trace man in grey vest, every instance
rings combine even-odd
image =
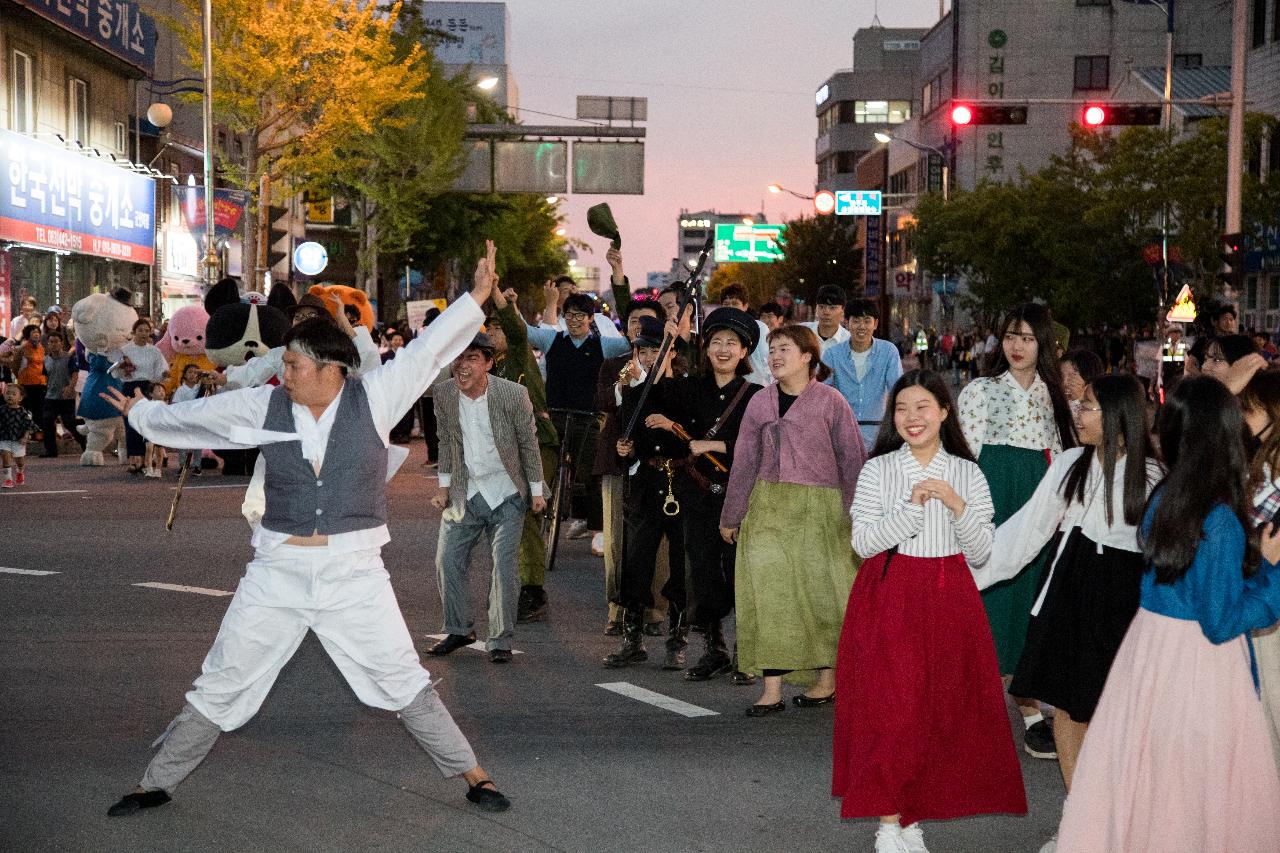
[[[472,551],[479,537],[487,534],[491,542],[493,571],[488,598],[488,638],[485,646],[493,663],[509,663],[520,585],[518,550],[527,508],[537,513],[546,508],[542,488],[542,467],[532,406],[527,390],[521,385],[490,374],[496,348],[487,334],[478,334],[453,364],[452,378],[434,388],[440,445],[439,491],[431,502],[443,511],[436,560],[447,636],[427,652],[439,657],[476,641],[470,613],[466,580]]]
[[[446,778],[461,775],[469,785],[467,799],[488,811],[503,811],[510,805],[478,764],[470,746],[437,695],[428,672],[420,664],[379,553],[388,539],[385,481],[390,430],[419,397],[442,368],[465,348],[480,326],[491,285],[482,260],[472,295],[463,296],[394,360],[356,379],[358,356],[353,341],[329,320],[310,320],[293,327],[285,338],[284,385],[244,389],[168,406],[117,393],[105,396],[146,439],[172,448],[260,448],[266,461],[265,512],[252,537],[254,552],[183,709],[155,744],[161,746],[136,789],[109,809],[117,817],[167,803],[174,788],[201,762],[221,733],[241,727],[256,713],[279,673],[311,629],[362,702],[396,713]]]

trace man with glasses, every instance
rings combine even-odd
[[[827,381],[845,397],[857,419],[864,444],[869,448],[874,445],[890,391],[903,371],[897,348],[887,340],[874,338],[878,314],[876,303],[868,299],[854,299],[843,307],[849,345],[824,348],[821,361],[831,369],[832,375]]]

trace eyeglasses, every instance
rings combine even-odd
[[[582,321],[588,319],[590,315],[586,313],[574,311],[572,312],[566,312],[563,316],[566,321]]]
[[[1103,411],[1102,407],[1098,406],[1097,407],[1085,405],[1084,403],[1077,403],[1078,411],[1099,413]]]

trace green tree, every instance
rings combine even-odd
[[[855,245],[855,236],[852,220],[831,215],[802,218],[788,222],[783,237],[783,259],[775,263],[778,284],[786,287],[798,298],[811,302],[822,285],[837,285],[851,296],[861,292],[862,250]]]
[[[717,267],[707,282],[706,297],[709,302],[718,302],[725,287],[732,283],[740,284],[746,289],[750,305],[754,308],[773,300],[781,281],[776,263],[727,263]]]
[[[973,299],[988,316],[1031,298],[1043,298],[1066,325],[1081,326],[1128,321],[1151,322],[1159,292],[1158,269],[1143,261],[1143,250],[1158,243],[1162,216],[1168,214],[1168,228],[1179,263],[1173,268],[1175,288],[1183,279],[1194,283],[1203,294],[1213,286],[1225,191],[1226,157],[1226,120],[1201,121],[1194,132],[1175,137],[1157,128],[1130,128],[1116,135],[1074,128],[1070,147],[1041,170],[1009,183],[983,183],[970,192],[956,193],[947,204],[934,194],[921,199],[916,208],[917,228],[916,243],[921,264],[933,273],[966,276]],[[1280,191],[1246,175],[1243,210],[1246,224],[1274,220],[1280,209]],[[1246,137],[1253,146],[1273,119],[1250,115]]]

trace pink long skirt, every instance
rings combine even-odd
[[[1175,619],[1139,609],[1119,650],[1082,747],[1060,829],[1057,853],[1276,853],[1280,848],[1280,776],[1271,750],[1262,706],[1251,679],[1248,648],[1243,636],[1217,646],[1208,641],[1195,621]]]

